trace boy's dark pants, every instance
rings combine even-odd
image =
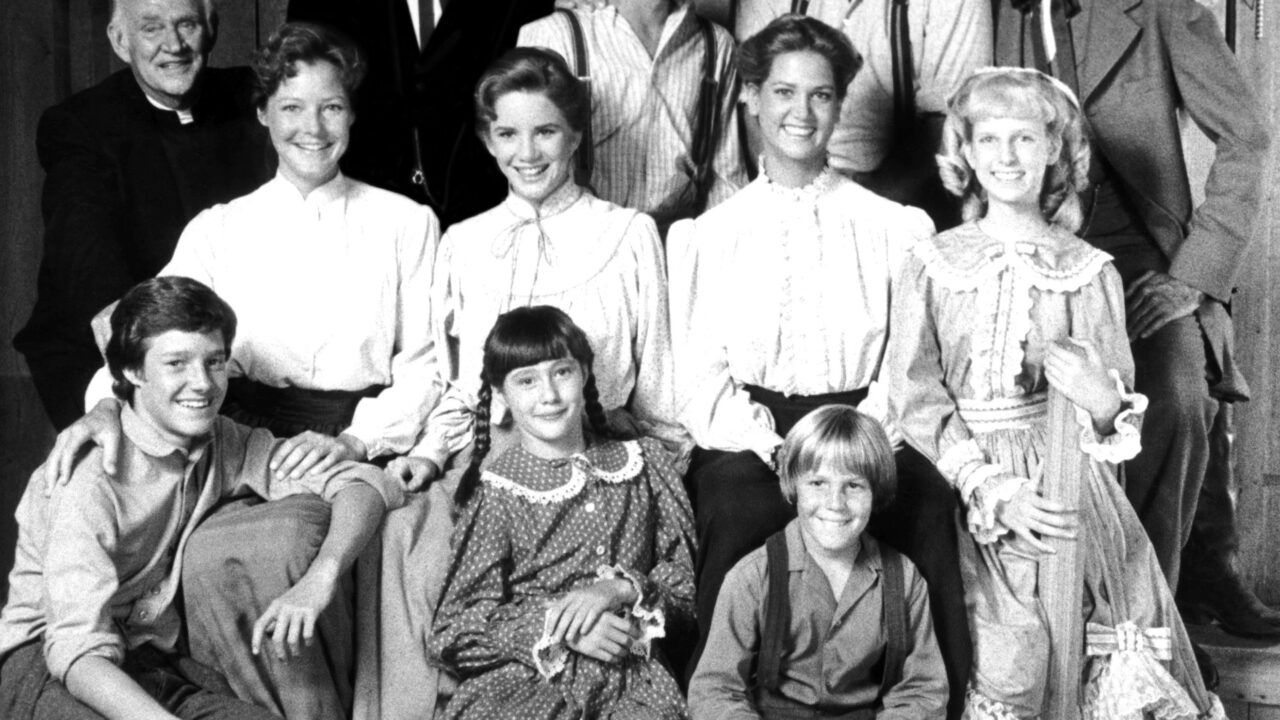
[[[165,709],[184,720],[278,720],[272,713],[236,698],[221,677],[211,669],[185,657],[162,653],[147,644],[128,653],[122,669]],[[34,641],[13,650],[0,665],[0,716],[8,720],[101,720],[101,716],[71,695],[64,685],[49,674],[43,656],[41,641]]]

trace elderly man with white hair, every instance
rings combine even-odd
[[[167,263],[185,223],[203,209],[247,193],[271,177],[270,152],[250,101],[252,77],[247,68],[214,69],[206,63],[216,37],[217,17],[211,0],[113,0],[108,36],[115,54],[129,66],[46,110],[37,131],[38,156],[46,174],[42,195],[44,251],[38,282],[38,299],[30,320],[13,342],[25,356],[45,409],[58,430],[82,416],[84,390],[101,360],[90,331],[89,320],[139,281],[152,277]]]

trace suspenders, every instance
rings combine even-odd
[[[785,652],[784,644],[790,621],[790,603],[788,581],[788,548],[784,530],[774,534],[766,542],[768,581],[761,641],[757,662],[757,687],[773,693],[777,692],[780,680],[781,660]],[[881,544],[883,624],[887,644],[884,658],[880,697],[884,697],[901,679],[906,655],[908,632],[906,620],[904,570],[901,556],[891,548]]]
[[[557,9],[556,12],[563,15],[568,21],[573,39],[574,49],[574,71],[580,81],[584,84],[589,103],[592,91],[592,80],[590,72],[589,58],[586,48],[584,34],[580,21],[575,13],[566,9]],[[592,133],[591,122],[588,122],[576,154],[576,180],[579,185],[589,188],[594,162],[594,145]]]
[[[699,211],[704,207],[712,180],[711,163],[719,117],[720,82],[716,72],[716,49],[713,25],[702,16],[694,16],[698,23],[704,49],[702,76],[697,101],[690,160],[694,168],[693,180]],[[574,72],[585,84],[589,94],[591,90],[590,66],[583,28],[575,12],[565,9],[557,9],[568,21],[573,39],[574,53]],[[590,126],[585,130],[576,158],[576,179],[580,185],[588,186],[594,167],[593,141]]]

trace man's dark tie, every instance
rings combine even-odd
[[[1052,12],[1051,22],[1056,44],[1056,54],[1053,60],[1049,60],[1041,28],[1041,2],[1037,0],[1012,0],[1013,6],[1022,13],[1022,32],[1025,43],[1028,39],[1032,50],[1031,57],[1035,68],[1062,81],[1079,97],[1079,87],[1073,34],[1068,20],[1080,12],[1079,0],[1053,0],[1051,4]]]

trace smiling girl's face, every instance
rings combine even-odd
[[[581,134],[571,128],[563,112],[544,92],[512,91],[500,96],[493,105],[495,115],[485,136],[486,147],[507,179],[512,193],[537,206],[569,180],[573,168],[572,157],[581,140]]]
[[[1061,143],[1049,135],[1045,121],[1035,118],[997,117],[978,120],[973,123],[971,138],[963,147],[963,152],[979,183],[986,191],[989,203],[999,203],[1018,208],[1038,210],[1048,166],[1057,161],[1061,148]]]
[[[586,371],[582,364],[569,356],[519,368],[510,372],[503,381],[500,392],[512,414],[516,426],[520,431],[522,444],[527,451],[539,457],[553,459],[568,457],[585,449],[583,422],[585,407],[584,389],[586,382]]]
[[[744,95],[749,113],[759,120],[767,163],[791,162],[821,168],[826,162],[827,146],[839,116],[841,101],[830,62],[818,52],[804,50],[785,53],[773,58],[768,75],[759,86],[747,85]]]
[[[347,93],[340,80],[338,70],[332,63],[323,60],[312,63],[298,62],[295,76],[285,79],[258,112],[259,120],[268,130],[279,159],[279,173],[305,196],[318,187],[332,180],[339,173],[339,161],[347,149],[354,116]]]

